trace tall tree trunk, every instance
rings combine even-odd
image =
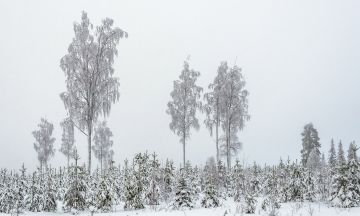
[[[218,141],[219,143],[218,132],[218,128],[219,126],[218,121],[217,119],[216,126],[216,160],[218,161],[216,161],[218,165],[220,159],[219,150],[219,145]]]
[[[103,167],[102,169],[103,165],[103,159],[102,146],[100,151],[101,151],[100,155],[101,153],[100,160],[100,172],[102,176],[103,174]]]
[[[227,155],[227,165],[228,171],[230,171],[231,165],[231,159],[230,150],[231,134],[230,123],[229,121],[227,126],[228,126],[226,137],[226,141]]]
[[[92,136],[92,125],[89,121],[88,126],[88,172],[91,173],[91,142],[92,138],[91,140]]]
[[[68,153],[67,158],[67,170],[69,174],[69,165],[70,155]]]
[[[185,138],[185,134],[184,132],[183,141],[183,165],[185,169],[185,145],[186,143]]]

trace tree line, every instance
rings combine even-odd
[[[25,211],[38,212],[53,212],[60,211],[76,213],[81,211],[100,212],[108,212],[122,210],[132,210],[148,208],[155,210],[159,208],[177,209],[210,208],[221,206],[225,201],[230,199],[238,203],[242,212],[247,213],[254,213],[256,209],[270,215],[276,215],[283,202],[325,202],[335,207],[348,208],[360,206],[360,179],[359,158],[357,154],[357,148],[354,142],[350,143],[346,157],[340,140],[336,151],[333,139],[327,160],[324,153],[318,155],[313,153],[306,156],[305,151],[318,152],[320,145],[315,145],[319,137],[311,135],[315,130],[311,123],[304,127],[301,153],[304,153],[301,161],[282,160],[276,165],[260,165],[255,162],[251,165],[242,164],[237,159],[231,169],[227,169],[222,160],[216,161],[215,157],[209,157],[204,166],[192,165],[188,160],[184,167],[175,167],[171,159],[161,162],[156,153],[139,153],[129,160],[125,160],[122,167],[110,161],[107,168],[102,171],[98,168],[89,174],[85,165],[78,165],[79,156],[75,153],[75,162],[68,167],[53,168],[49,166],[45,169],[39,168],[30,174],[23,165],[19,171],[0,169],[0,212],[9,213],[20,213]]]

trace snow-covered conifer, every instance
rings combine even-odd
[[[148,179],[149,185],[148,190],[146,193],[146,201],[148,205],[159,205],[160,199],[160,164],[157,157],[157,154],[154,152],[151,156],[151,158],[149,162],[150,164],[150,170],[149,181]]]
[[[258,196],[259,193],[261,189],[260,183],[261,184],[259,179],[260,177],[260,171],[258,166],[254,161],[254,164],[251,170],[252,172],[250,176],[250,189],[251,193],[255,196]]]
[[[51,169],[47,169],[45,174],[44,177],[44,181],[45,187],[44,185],[43,200],[43,205],[42,210],[46,212],[52,212],[56,210],[57,209],[56,196],[56,190],[54,181]]]
[[[351,198],[348,196],[349,192],[348,189],[349,181],[347,173],[348,173],[348,166],[345,164],[338,166],[336,174],[333,176],[331,190],[330,199],[332,206],[340,207],[345,208],[350,207],[350,206],[352,202]]]
[[[246,194],[245,191],[245,187],[246,183],[245,182],[244,171],[239,161],[237,159],[236,162],[233,168],[232,173],[232,179],[234,186],[234,194],[233,196],[235,201],[240,202],[241,198]]]
[[[320,159],[320,153],[319,149],[321,146],[320,142],[319,144],[319,139],[318,132],[314,127],[312,123],[305,124],[303,132],[301,133],[302,137],[302,143],[301,158],[301,162],[303,166],[307,166],[309,156],[312,150],[314,149],[315,152],[313,153],[316,154]]]
[[[138,209],[142,209],[144,208],[143,199],[143,192],[144,188],[142,174],[144,174],[145,169],[146,169],[145,165],[146,155],[142,156],[142,154],[138,154],[135,158],[135,164],[133,164],[134,168],[131,172],[129,171],[127,175],[124,178],[124,184],[125,202],[124,209],[127,210]],[[135,171],[135,167],[136,165],[136,169]]]
[[[86,181],[86,177],[87,173],[82,166],[78,166],[78,162],[79,158],[78,154],[75,151],[75,163],[76,164],[71,167],[70,166],[69,181],[68,185],[69,184],[64,197],[64,205],[66,211],[74,211],[72,210],[79,211],[83,210],[87,207],[86,198],[87,186]]]
[[[290,160],[288,159],[285,165],[282,160],[280,162],[277,173],[279,196],[279,201],[281,202],[285,202],[289,201],[290,198],[289,193],[289,188],[291,173]]]
[[[280,206],[279,186],[278,175],[275,170],[276,169],[272,169],[272,170],[268,175],[266,183],[265,188],[267,188],[267,192],[266,193],[263,201],[261,205],[262,210],[263,210],[269,214],[267,215],[276,215]]]
[[[349,198],[351,202],[349,205],[349,207],[356,207],[360,205],[360,166],[357,160],[358,159],[352,158],[351,157],[348,163],[348,172],[347,174],[348,178],[348,182],[347,189]],[[354,153],[356,156],[356,150],[353,151],[355,151]]]
[[[29,190],[29,197],[28,195],[26,201],[29,211],[35,212],[39,212],[42,211],[43,200],[42,195],[43,197],[43,192],[41,176],[40,177],[41,170],[39,167],[38,171],[34,172],[32,176],[31,183]]]
[[[245,205],[244,209],[246,214],[253,214],[255,213],[257,201],[252,193],[247,193],[245,197]]]
[[[315,172],[319,170],[317,169],[319,169],[321,165],[321,161],[320,154],[319,155],[316,148],[313,148],[310,153],[308,158],[307,161],[306,167],[312,171]]]
[[[303,176],[304,174],[302,169],[296,164],[294,164],[289,185],[288,184],[289,201],[303,201],[304,189],[304,183]]]
[[[337,164],[338,166],[342,166],[346,164],[346,161],[344,153],[343,146],[341,140],[340,141],[338,145],[338,151],[337,160]]]
[[[95,193],[96,201],[96,209],[102,212],[108,212],[112,210],[113,200],[114,197],[112,196],[109,185],[106,183],[108,183],[106,178],[108,178],[106,176],[102,176],[97,189],[96,190],[96,195]]]
[[[17,178],[13,176],[11,176],[3,185],[4,187],[1,192],[2,192],[0,196],[0,212],[7,213],[12,213],[16,207],[16,205],[15,207],[18,198],[21,198],[16,195],[19,195],[17,189]]]
[[[304,184],[304,190],[303,192],[304,200],[312,202],[316,200],[316,190],[315,181],[316,181],[314,176],[312,170],[306,169],[304,175],[305,175]]]
[[[318,194],[321,201],[326,201],[328,198],[329,193],[330,181],[329,170],[327,166],[323,163],[317,175],[316,183],[317,191]]]
[[[355,141],[354,141],[350,143],[348,151],[348,161],[352,160],[353,159],[357,161],[358,161],[357,153],[356,152],[358,149],[355,143]]]
[[[174,208],[177,209],[185,209],[185,208],[189,209],[193,208],[193,200],[191,196],[191,190],[188,185],[188,180],[186,179],[186,175],[184,170],[181,170],[179,176],[178,181],[176,186],[175,199],[173,205]]]
[[[201,205],[206,208],[218,207],[220,204],[219,197],[216,186],[215,185],[215,177],[217,177],[210,174],[212,173],[206,173],[206,179],[205,183],[204,196],[202,200],[201,201]]]
[[[216,185],[218,177],[219,177],[217,172],[216,169],[215,161],[213,157],[212,157],[207,160],[204,170],[204,175],[205,180],[204,184],[204,188],[203,192],[204,196],[201,201],[201,206],[206,207],[204,208],[218,207],[220,204],[219,198],[218,189],[217,185]]]
[[[114,161],[110,161],[109,165],[110,164],[106,174],[106,183],[108,186],[110,190],[110,194],[112,198],[113,204],[113,205],[117,205],[120,204],[122,194],[121,187],[121,177],[120,168],[119,168],[114,165]]]
[[[167,159],[165,164],[163,182],[164,182],[163,197],[166,202],[168,202],[171,197],[172,199],[173,194],[174,180],[175,182],[174,175],[174,171],[173,162]]]
[[[216,182],[217,189],[219,193],[219,196],[226,199],[229,195],[231,193],[230,188],[231,190],[230,186],[228,173],[224,164],[222,160],[218,160],[217,163],[217,184]]]
[[[328,163],[330,167],[330,169],[335,169],[337,164],[337,157],[335,147],[334,141],[335,140],[331,139],[331,147],[329,151],[329,156]]]

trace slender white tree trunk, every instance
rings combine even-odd
[[[219,124],[217,119],[216,126],[216,156],[217,164],[218,164],[220,159],[219,150],[219,141],[218,134],[218,130]]]
[[[103,155],[102,146],[100,151],[101,151],[100,155],[101,153],[100,158],[100,172],[102,176],[103,174],[103,167],[102,169],[103,165]]]
[[[226,136],[226,140],[227,156],[227,167],[230,172],[231,164],[231,159],[230,148],[231,136],[230,138],[231,132],[230,123],[228,120],[228,124],[227,127],[228,125]]]
[[[184,132],[183,139],[183,165],[185,169],[185,161],[186,163],[185,156],[185,149],[186,141],[185,140],[186,136]]]
[[[70,155],[68,153],[67,158],[67,168],[69,174],[69,165]]]
[[[92,130],[92,125],[89,121],[88,126],[88,172],[91,173],[91,146]]]

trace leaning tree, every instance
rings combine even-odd
[[[91,148],[92,134],[94,127],[99,115],[108,116],[111,109],[111,105],[119,100],[119,82],[118,78],[114,77],[114,70],[113,65],[115,56],[118,54],[117,46],[121,38],[127,37],[127,33],[117,27],[113,27],[113,20],[109,18],[104,19],[100,25],[94,28],[93,24],[90,22],[86,12],[83,12],[81,23],[75,23],[74,28],[75,36],[70,44],[68,48],[68,53],[60,60],[60,65],[66,76],[66,91],[60,94],[62,100],[69,115],[77,128],[87,136],[88,144],[88,170],[91,171]]]

